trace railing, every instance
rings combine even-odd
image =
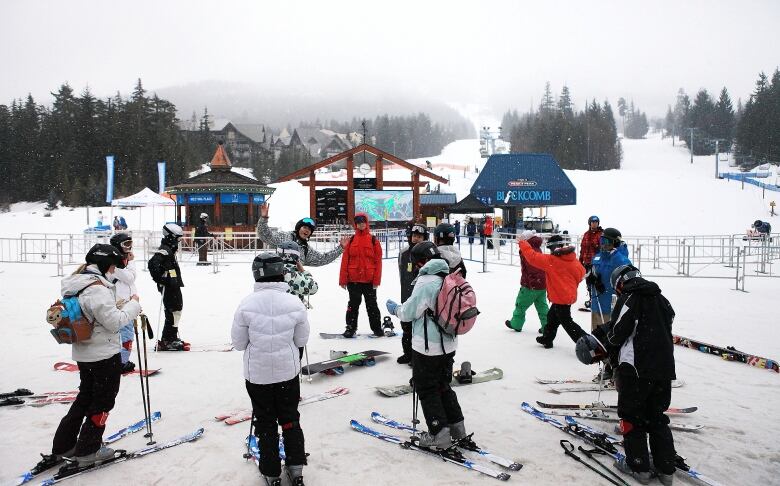
[[[760,237],[737,235],[630,236],[625,238],[631,261],[648,277],[676,277],[734,279],[736,289],[745,290],[745,277],[758,278],[775,278],[779,276],[774,266],[780,262],[780,233]],[[56,265],[57,275],[64,276],[65,266],[80,264],[89,248],[96,243],[108,243],[113,232],[87,234],[43,233],[25,233],[16,238],[0,238],[0,263],[31,263]],[[489,240],[475,235],[470,245],[468,235],[460,235],[456,244],[465,260],[481,263],[483,273],[494,265],[520,266],[515,233],[495,233]],[[250,262],[258,253],[270,249],[257,239],[254,232],[216,233],[214,238],[205,239],[213,272],[218,273],[221,264]],[[396,229],[378,229],[371,232],[379,239],[386,259],[395,258],[406,244],[405,231]],[[318,229],[309,241],[310,247],[325,253],[339,245],[342,238],[351,236],[353,231],[339,228],[326,231]],[[133,236],[136,260],[147,261],[158,247],[162,232],[134,231]],[[189,231],[180,242],[179,262],[184,265],[197,263],[199,245]],[[579,250],[579,235],[569,235],[571,243]],[[545,241],[550,234],[539,234]]]

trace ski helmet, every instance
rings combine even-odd
[[[434,231],[434,241],[438,244],[440,241],[445,244],[450,244],[454,241],[455,235],[455,229],[453,225],[445,222],[443,222],[436,227]]]
[[[183,231],[181,227],[177,224],[173,223],[168,223],[163,226],[163,232],[164,238],[170,237],[176,239],[183,237]]]
[[[578,339],[575,346],[576,355],[579,361],[587,365],[593,364],[606,358],[607,354],[606,350],[602,344],[592,334],[586,334]]]
[[[762,226],[763,222],[761,220],[757,220],[753,223],[753,227],[755,228],[759,228],[758,227]]]
[[[426,262],[432,259],[439,258],[440,256],[440,252],[434,243],[429,241],[424,241],[415,245],[410,252],[412,263],[416,265],[421,262]]]
[[[614,269],[610,276],[610,281],[612,288],[619,292],[626,282],[632,279],[637,278],[642,276],[640,271],[632,265],[621,265]]]
[[[201,213],[200,215],[200,219],[206,219],[208,218],[208,214],[206,213]]]
[[[600,223],[600,220],[598,216],[594,215],[592,215],[588,220],[588,222],[589,224],[594,222],[599,223]]]
[[[117,233],[110,238],[110,244],[116,248],[122,253],[128,253],[132,248],[132,236],[128,233]]]
[[[550,237],[547,242],[546,247],[551,251],[564,246],[565,242],[561,235],[555,234]]]
[[[602,244],[609,243],[616,247],[622,243],[622,235],[618,229],[612,228],[605,228],[601,236],[602,241],[600,243]]]
[[[119,268],[125,268],[125,256],[115,246],[108,244],[94,244],[87,253],[85,259],[86,263],[97,265],[101,273],[105,275],[109,268],[113,265]]]
[[[315,220],[309,217],[305,217],[298,221],[295,226],[295,233],[297,236],[301,227],[307,226],[313,234],[316,228],[316,224]]]
[[[256,256],[253,261],[252,266],[253,275],[256,282],[264,281],[272,277],[279,277],[285,275],[285,269],[284,262],[280,256],[274,253],[263,253]]]
[[[412,234],[418,234],[423,236],[423,240],[426,241],[428,240],[428,230],[423,224],[410,222],[407,226],[406,231],[406,237],[408,242],[411,247],[411,238]]]
[[[284,241],[278,245],[276,249],[279,256],[287,263],[291,263],[293,264],[297,263],[300,258],[300,246],[296,243],[292,241]]]

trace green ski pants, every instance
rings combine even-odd
[[[525,322],[525,315],[528,308],[532,305],[534,305],[538,314],[542,330],[546,326],[547,320],[548,307],[546,290],[535,290],[525,287],[521,287],[517,295],[515,303],[515,307],[512,318],[510,322],[511,327],[516,330],[521,330]]]

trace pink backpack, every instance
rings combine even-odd
[[[445,276],[437,298],[436,307],[434,311],[435,322],[446,332],[451,335],[460,335],[469,332],[474,325],[477,317],[480,313],[476,306],[476,296],[471,286],[462,275],[459,270]]]

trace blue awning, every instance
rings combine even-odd
[[[538,207],[572,205],[576,205],[576,189],[569,179],[552,156],[548,154],[520,153],[491,155],[471,189],[471,194],[490,207],[509,207],[513,206]]]

